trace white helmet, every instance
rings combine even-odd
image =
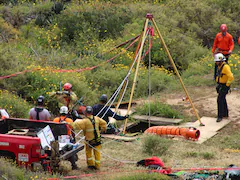
[[[215,62],[224,61],[226,60],[223,54],[222,53],[218,53],[214,55],[214,60]]]
[[[61,113],[59,114],[68,114],[68,107],[64,106],[61,107],[59,112]]]

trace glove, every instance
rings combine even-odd
[[[126,114],[125,119],[128,119],[129,117],[129,115],[127,115]]]
[[[66,91],[63,91],[63,94],[70,96],[70,92]]]
[[[56,92],[49,92],[49,96],[52,96],[56,94]]]
[[[64,93],[60,91],[56,91],[58,92],[55,92],[55,94],[60,95]]]

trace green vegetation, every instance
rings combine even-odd
[[[205,152],[201,153],[197,152],[186,152],[185,155],[185,157],[199,158],[208,159],[213,159],[215,157],[214,153],[210,152]]]
[[[148,135],[144,137],[143,142],[142,148],[144,153],[145,153],[151,156],[161,156],[165,154],[169,147],[173,144],[171,140],[158,136],[154,135]]]
[[[122,177],[116,178],[116,180],[150,180],[148,179],[155,180],[170,180],[171,178],[165,175],[160,174],[156,173],[148,173],[150,174],[144,173],[137,173],[135,174],[126,176],[128,175],[126,175]]]
[[[171,118],[181,118],[181,116],[179,112],[175,110],[169,105],[164,104],[157,101],[156,102],[152,102],[143,104],[144,105],[138,106],[136,108],[136,112],[141,115],[148,115],[150,110],[151,117],[152,116],[157,116]]]
[[[29,109],[34,106],[36,98],[40,95],[46,96],[46,105],[53,115],[57,114],[56,100],[49,97],[49,92],[60,90],[60,85],[69,82],[73,84],[73,90],[79,97],[84,97],[84,105],[92,105],[96,103],[100,95],[104,93],[111,96],[127,74],[131,63],[135,56],[137,42],[127,49],[129,44],[116,48],[112,48],[142,33],[146,13],[152,14],[177,67],[186,87],[195,87],[214,86],[216,82],[212,81],[213,69],[213,58],[211,52],[211,47],[220,24],[226,23],[230,32],[236,41],[239,25],[240,9],[239,0],[232,0],[230,4],[224,0],[151,0],[120,0],[104,1],[90,0],[86,1],[74,0],[65,1],[59,0],[0,0],[0,78],[0,104],[0,108],[5,108],[12,117],[27,118]],[[133,99],[152,97],[157,97],[160,92],[177,92],[182,88],[178,78],[176,77],[163,46],[160,41],[155,29],[152,39],[152,46],[150,54],[145,54],[140,66]],[[144,140],[143,151],[149,155],[165,155],[171,144],[170,140],[155,136],[149,136]],[[150,115],[174,118],[182,118],[183,114],[177,107],[170,106],[157,101],[150,104]],[[213,138],[208,145],[224,148],[238,148],[239,132],[234,132],[231,137],[225,134]],[[235,50],[228,61],[236,78],[231,88],[239,88],[240,74],[239,70],[240,58],[240,48],[235,44]],[[216,157],[212,152],[202,152],[192,151],[183,155],[189,157],[210,160]],[[149,103],[136,108],[138,113],[149,114]],[[142,177],[146,179],[159,179],[153,174],[144,176],[140,174],[136,178]],[[151,42],[147,36],[143,52],[146,53]],[[130,87],[133,83],[135,67],[128,78]],[[129,101],[131,89],[128,87],[123,101]],[[110,59],[119,53],[122,53],[111,61]],[[19,179],[26,177],[20,173]],[[132,175],[128,179],[135,179]],[[10,174],[6,176],[11,180]],[[149,23],[150,27],[154,25]]]
[[[48,98],[49,92],[59,90],[60,83],[71,82],[79,98],[84,96],[84,104],[91,105],[97,102],[98,97],[104,92],[110,96],[117,89],[129,70],[129,66],[133,59],[136,45],[126,50],[122,47],[109,52],[111,48],[141,33],[146,13],[152,13],[160,31],[183,78],[184,82],[188,85],[200,86],[204,84],[213,85],[210,77],[201,78],[207,74],[212,74],[212,57],[209,49],[221,23],[218,18],[220,14],[224,22],[228,24],[229,32],[235,37],[239,27],[233,15],[238,15],[236,0],[228,8],[233,10],[232,14],[225,11],[224,2],[215,4],[215,0],[207,1],[197,1],[198,7],[190,1],[134,1],[89,1],[85,2],[74,0],[68,2],[62,1],[48,1],[13,0],[11,1],[0,1],[0,28],[1,32],[0,41],[0,59],[1,63],[0,74],[2,76],[23,72],[21,75],[14,76],[0,81],[0,89],[8,91],[28,102],[33,104],[36,98],[41,94],[46,96],[46,104],[53,114],[55,113],[54,100]],[[156,33],[153,37],[150,62],[147,54],[141,64],[134,98],[147,97],[151,87],[151,96],[163,91],[175,91],[181,88],[172,70],[166,54]],[[231,57],[234,74],[238,74],[238,66],[239,56],[233,54]],[[134,73],[130,74],[128,86],[132,86]],[[9,101],[1,106],[10,108],[14,102]],[[150,41],[147,37],[143,53],[146,52]],[[104,62],[119,53],[122,54],[108,63]],[[130,94],[129,87],[123,100],[128,101]],[[17,108],[13,107],[13,111],[21,118],[21,114]],[[173,117],[178,116],[174,111],[165,116]],[[99,66],[90,71],[82,69],[93,66]],[[151,64],[150,71],[147,67]],[[153,114],[159,114],[154,110]],[[149,74],[152,79],[149,81]]]
[[[16,166],[16,163],[2,158],[0,158],[0,179],[17,180],[27,180],[25,179],[33,180],[42,179],[40,180],[45,180],[49,178],[60,178],[60,176],[59,175],[55,175],[47,174],[46,172],[46,174],[38,172],[27,171],[27,174],[25,170],[21,169],[20,168]]]

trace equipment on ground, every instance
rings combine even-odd
[[[59,143],[58,139],[63,136],[67,136],[67,125],[63,123],[57,123],[49,121],[38,120],[34,120],[15,118],[5,118],[4,120],[0,120],[0,156],[7,157],[11,159],[15,160],[18,165],[24,167],[34,170],[40,166],[42,166],[42,169],[51,173],[55,171],[56,173],[58,170],[59,162],[63,160],[67,160],[71,157],[76,155],[76,153],[84,149],[84,144],[74,143],[74,148],[70,149],[66,149],[65,146],[69,144],[69,142],[65,142]]]
[[[186,139],[197,140],[200,136],[200,131],[195,128],[191,127],[187,128],[182,127],[166,126],[154,126],[149,128],[143,133],[148,134],[165,135],[182,136],[186,138]]]

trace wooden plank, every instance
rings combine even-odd
[[[133,115],[132,117],[137,120],[148,123],[149,121],[151,124],[158,125],[163,125],[178,124],[182,122],[184,120],[180,119],[166,118],[161,117],[151,116],[150,117],[146,115]]]
[[[204,142],[210,138],[214,136],[218,133],[218,131],[231,122],[231,120],[229,119],[224,119],[220,122],[216,122],[216,118],[208,117],[202,117],[200,120],[206,126],[200,126],[200,125],[199,121],[196,121],[192,123],[186,123],[181,125],[181,127],[193,127],[197,128],[200,132],[200,138],[195,142],[200,144]]]
[[[116,140],[125,141],[127,142],[136,140],[138,137],[137,136],[131,137],[122,136],[111,134],[102,134],[100,135],[104,138],[107,138]]]
[[[27,135],[27,134],[29,131],[29,129],[15,129],[8,131],[7,135],[8,134],[15,135]]]
[[[119,115],[124,116],[126,115],[128,110],[126,109],[118,109],[116,113]],[[133,112],[131,109],[129,112],[129,114],[130,116]],[[114,112],[115,112],[115,108],[109,108]]]

